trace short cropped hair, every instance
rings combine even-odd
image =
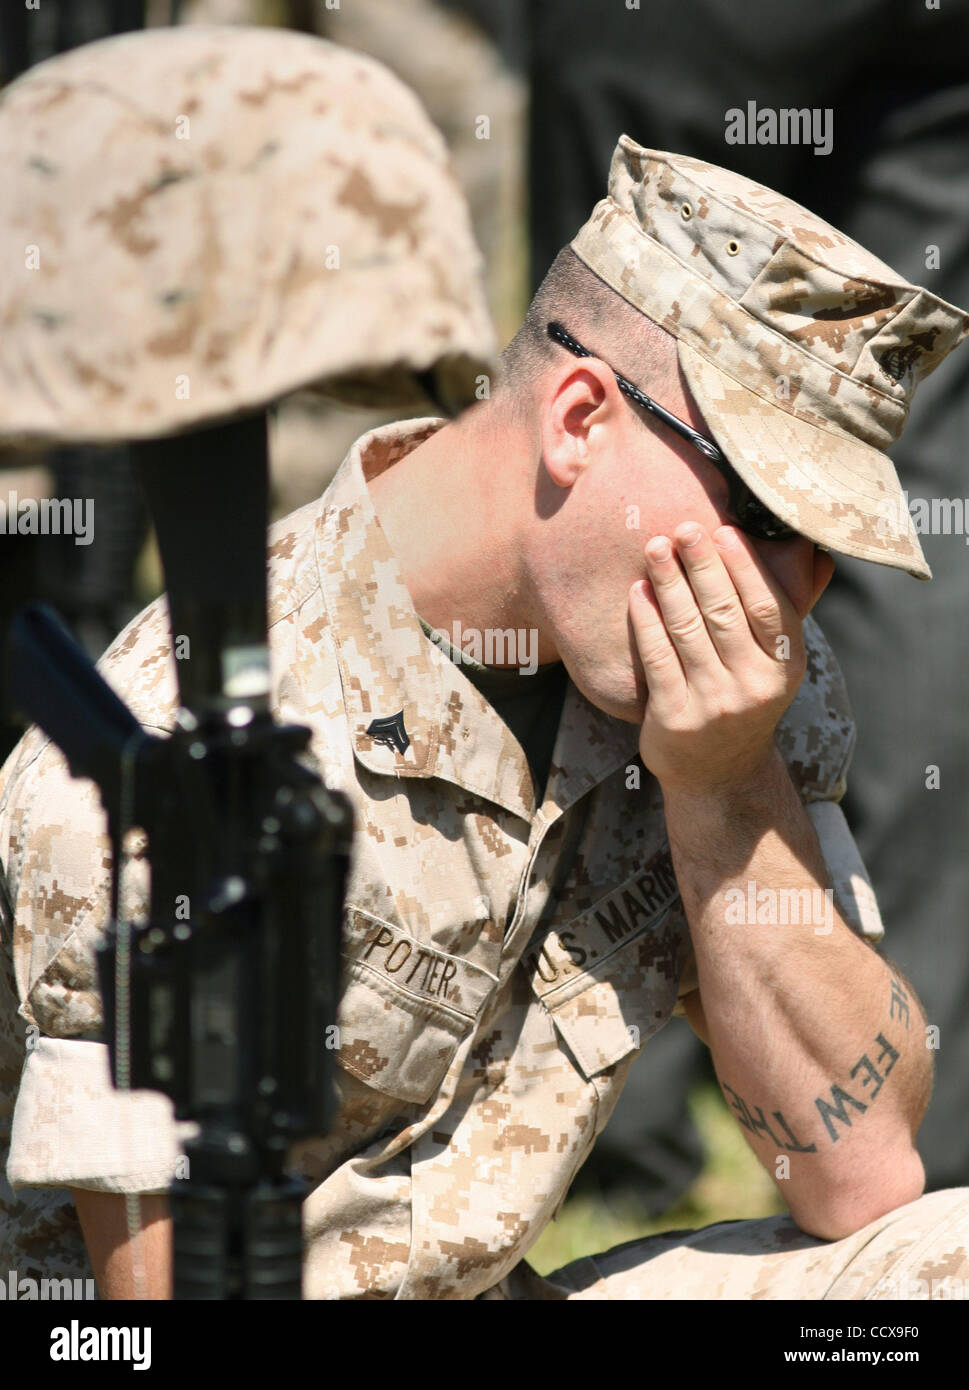
[[[502,383],[509,396],[531,395],[542,376],[561,359],[565,349],[547,336],[547,323],[558,320],[588,351],[598,355],[623,376],[662,401],[663,388],[676,378],[678,363],[674,337],[633,306],[583,263],[569,246],[560,250],[535,295],[520,329],[502,354]]]

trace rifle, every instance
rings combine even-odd
[[[38,604],[21,612],[11,627],[9,666],[12,698],[63,750],[73,776],[91,777],[99,786],[112,847],[111,924],[97,958],[114,1085],[159,1090],[173,1099],[176,1119],[195,1122],[197,1133],[187,1142],[188,1176],[172,1179],[175,1299],[283,1299],[300,1297],[302,1253],[301,1209],[309,1184],[285,1171],[287,1153],[294,1140],[328,1132],[336,1108],[330,1042],[338,1006],[342,909],[352,830],[351,804],[342,793],[329,790],[304,760],[312,731],[276,722],[270,711],[265,539],[268,483],[267,420],[263,413],[134,446],[134,456],[163,557],[180,704],[170,738],[149,735],[49,609]],[[125,838],[133,826],[147,832],[151,882],[147,919],[129,925],[119,914],[119,885]]]

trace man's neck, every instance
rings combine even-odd
[[[510,435],[497,436],[486,414],[488,407],[475,407],[476,418],[462,420],[443,427],[369,483],[370,497],[419,615],[433,627],[451,635],[458,623],[463,631],[534,630],[523,573],[520,524],[524,510],[515,491],[524,461],[514,455],[522,443]],[[555,661],[557,653],[543,648],[539,637],[539,661]]]

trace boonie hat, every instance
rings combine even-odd
[[[969,314],[913,284],[802,206],[731,171],[689,157],[642,148],[624,134],[613,155],[607,193],[572,242],[572,249],[605,283],[676,338],[679,363],[711,435],[747,486],[782,521],[829,550],[931,577],[894,466],[885,452],[900,436],[916,386],[969,334]]]

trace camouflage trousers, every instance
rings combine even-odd
[[[874,1221],[847,1238],[828,1242],[804,1234],[788,1216],[723,1222],[697,1230],[682,1230],[630,1241],[601,1254],[581,1258],[542,1278],[523,1261],[499,1284],[480,1297],[487,1300],[913,1300],[969,1298],[969,1187],[933,1192]]]

